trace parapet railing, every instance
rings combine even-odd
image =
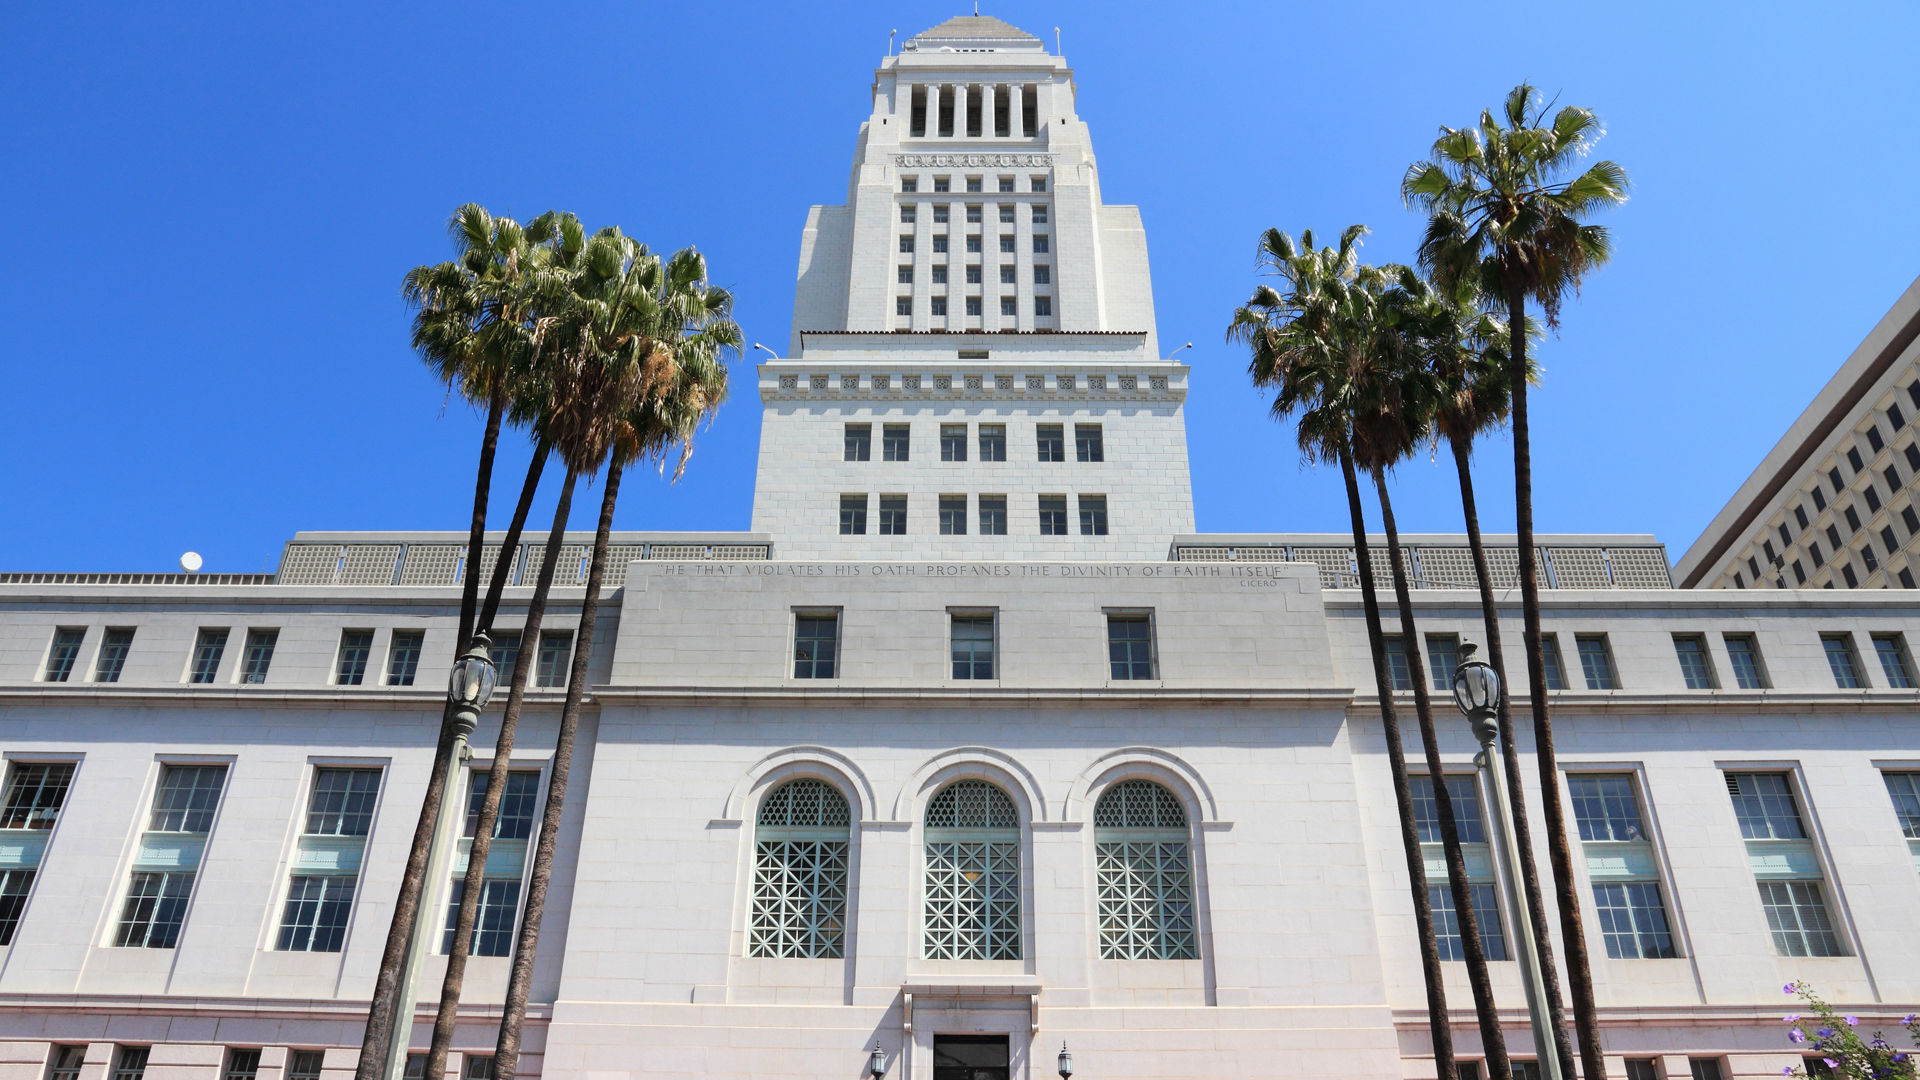
[[[0,585],[167,585],[234,586],[269,585],[275,583],[275,575],[264,573],[233,574],[229,573],[190,574],[182,573],[26,573],[0,572]]]
[[[1673,589],[1666,551],[1663,545],[1577,546],[1541,546],[1534,549],[1543,587],[1554,589]],[[1173,550],[1174,562],[1310,562],[1318,568],[1322,589],[1359,588],[1359,574],[1353,546],[1236,545],[1176,544]],[[1403,545],[1402,554],[1410,587],[1417,589],[1478,589],[1470,547],[1463,545]],[[1518,588],[1518,546],[1486,545],[1486,553],[1494,588]],[[1390,589],[1390,562],[1386,549],[1369,545],[1369,559],[1378,589]]]
[[[467,567],[466,544],[392,543],[362,544],[288,543],[275,582],[282,585],[402,586],[449,586],[462,584]],[[611,543],[602,586],[610,588],[624,586],[628,562],[639,560],[682,561],[765,561],[771,556],[769,543],[697,543]],[[561,586],[584,586],[588,577],[592,544],[562,544],[557,562],[554,583]],[[545,543],[521,544],[510,553],[509,584],[533,585],[545,555]],[[489,575],[501,551],[499,544],[484,544],[480,563]]]

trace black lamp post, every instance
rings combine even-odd
[[[1064,1040],[1057,1058],[1057,1071],[1062,1080],[1070,1080],[1074,1071],[1072,1057]]]

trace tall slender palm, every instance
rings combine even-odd
[[[545,214],[526,230],[511,218],[496,218],[474,203],[457,208],[448,225],[456,259],[441,264],[416,267],[403,278],[403,296],[416,311],[410,336],[413,346],[435,375],[468,400],[486,403],[487,414],[477,475],[461,601],[458,650],[468,648],[476,615],[479,563],[499,429],[522,380],[526,356],[514,306],[532,248],[550,222]],[[399,980],[421,898],[436,820],[445,799],[444,782],[456,735],[451,709],[444,711],[432,770],[395,905],[370,1007],[357,1075],[363,1080],[377,1076],[387,1056],[399,990]]]
[[[1237,309],[1226,335],[1230,342],[1246,342],[1251,352],[1249,371],[1255,386],[1276,390],[1272,412],[1277,420],[1296,416],[1297,443],[1304,463],[1338,463],[1346,489],[1375,684],[1412,898],[1438,1077],[1453,1078],[1457,1073],[1442,972],[1432,919],[1424,856],[1418,836],[1402,736],[1396,711],[1354,457],[1354,417],[1368,411],[1360,396],[1379,390],[1379,381],[1351,379],[1353,356],[1365,348],[1351,311],[1356,293],[1379,290],[1383,280],[1376,270],[1358,265],[1357,248],[1367,229],[1359,224],[1343,230],[1337,247],[1315,247],[1312,231],[1303,231],[1298,245],[1281,229],[1269,229],[1260,240],[1258,263],[1285,282],[1285,293],[1265,285],[1257,287],[1248,303]]]
[[[1438,385],[1426,364],[1420,296],[1422,283],[1405,267],[1382,268],[1397,284],[1375,297],[1361,296],[1356,308],[1361,334],[1349,366],[1350,378],[1375,384],[1353,402],[1362,410],[1353,417],[1355,458],[1373,478],[1388,547],[1388,564],[1400,620],[1401,646],[1414,699],[1454,914],[1491,1080],[1505,1080],[1511,1072],[1487,966],[1486,952],[1459,836],[1457,815],[1447,785],[1424,659],[1411,600],[1407,572],[1386,477],[1387,471],[1412,454],[1426,438],[1439,395]]]
[[[664,263],[617,230],[602,230],[589,246],[576,279],[574,309],[567,321],[576,371],[592,375],[578,380],[600,398],[597,408],[582,404],[573,414],[574,426],[558,443],[571,471],[605,462],[608,472],[548,789],[533,860],[526,906],[516,942],[494,1062],[497,1077],[515,1075],[524,1018],[567,789],[580,709],[590,665],[600,588],[622,471],[638,460],[663,459],[676,445],[680,450],[676,479],[684,468],[695,428],[718,408],[726,394],[725,356],[737,353],[743,336],[731,317],[732,296],[708,284],[705,259],[691,248],[677,253]]]
[[[1489,562],[1479,522],[1471,468],[1472,445],[1482,433],[1503,427],[1510,414],[1512,401],[1506,320],[1476,308],[1470,288],[1450,294],[1423,284],[1413,299],[1421,320],[1427,365],[1441,391],[1433,415],[1433,438],[1446,440],[1456,467],[1470,552],[1474,565],[1490,661],[1503,686],[1509,686],[1501,630]],[[1574,1049],[1567,1032],[1558,972],[1532,844],[1520,754],[1512,732],[1510,695],[1500,696],[1497,719],[1518,855],[1522,897],[1537,935],[1544,994],[1563,1076],[1575,1077]],[[1538,385],[1538,365],[1528,360],[1528,384]],[[1529,324],[1528,339],[1537,336],[1538,328]]]
[[[1526,379],[1526,302],[1533,299],[1554,327],[1567,293],[1612,256],[1609,232],[1583,219],[1625,201],[1628,183],[1624,170],[1612,161],[1599,161],[1565,180],[1604,132],[1598,118],[1589,110],[1568,106],[1549,117],[1534,87],[1523,83],[1508,94],[1500,118],[1487,109],[1475,127],[1441,130],[1429,160],[1412,164],[1402,182],[1403,198],[1429,213],[1419,260],[1444,289],[1470,284],[1489,306],[1503,307],[1507,316],[1515,457],[1516,521],[1525,646],[1543,806],[1583,1070],[1590,1079],[1606,1075],[1562,799],[1540,647],[1538,572],[1535,557]]]

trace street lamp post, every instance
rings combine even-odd
[[[1515,843],[1504,776],[1495,747],[1498,731],[1497,713],[1503,688],[1493,667],[1472,657],[1478,646],[1471,643],[1461,643],[1462,660],[1453,677],[1453,694],[1457,707],[1467,716],[1481,749],[1475,760],[1491,797],[1493,826],[1508,906],[1518,939],[1520,967],[1536,1051],[1536,1060],[1542,1080],[1562,1080],[1556,1041],[1550,1026],[1550,1005],[1546,998],[1534,927],[1520,893],[1518,877],[1519,853]]]
[[[426,961],[433,936],[434,906],[427,902],[437,883],[446,879],[455,829],[465,814],[463,787],[457,783],[471,756],[468,741],[496,686],[497,671],[490,658],[490,639],[484,630],[475,634],[471,646],[454,664],[449,677],[448,701],[455,723],[455,743],[449,759],[420,901],[416,906],[408,951],[402,967],[387,1058],[382,1073],[383,1080],[404,1080],[421,970]]]
[[[1067,1048],[1067,1044],[1063,1041],[1061,1049],[1056,1060],[1057,1070],[1061,1080],[1070,1080],[1074,1071],[1072,1056]]]

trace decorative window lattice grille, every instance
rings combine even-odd
[[[457,583],[465,549],[463,545],[408,545],[401,568],[400,584],[404,586],[453,584]]]
[[[1673,587],[1663,547],[1615,548],[1585,547],[1536,548],[1542,587],[1565,589],[1665,589]],[[1358,580],[1351,547],[1310,547],[1195,545],[1181,544],[1174,549],[1173,560],[1187,562],[1250,561],[1308,561],[1319,567],[1321,588],[1357,588]],[[1410,587],[1430,589],[1478,589],[1470,549],[1463,546],[1403,547],[1403,558],[1409,563]],[[1494,589],[1518,588],[1518,549],[1511,546],[1490,546],[1485,550]],[[1383,544],[1368,546],[1377,586],[1384,591],[1392,589],[1386,548]]]
[[[1609,548],[1607,552],[1615,587],[1668,589],[1672,587],[1670,570],[1664,550],[1656,548]]]
[[[1042,391],[1045,387],[1045,377],[1041,375],[1028,375],[1026,378],[1026,388],[1030,391]]]
[[[1551,567],[1555,587],[1562,589],[1605,589],[1613,586],[1607,571],[1604,550],[1597,548],[1554,548],[1545,552]]]
[[[1191,959],[1198,957],[1191,859],[1185,810],[1168,789],[1146,780],[1128,780],[1114,786],[1101,798],[1095,809],[1096,869],[1101,957],[1108,960]]]
[[[772,790],[761,807],[757,825],[752,919],[749,930],[749,955],[756,957],[781,958],[839,958],[844,956],[850,815],[846,799],[830,785],[815,779],[798,779]]]
[[[643,560],[647,558],[646,545],[635,545],[609,544],[602,580],[602,588],[616,588],[625,585],[628,562],[635,560]]]
[[[395,577],[402,548],[397,544],[349,545],[344,548],[336,582],[341,585],[391,585]]]
[[[1470,549],[1463,547],[1421,547],[1414,553],[1419,572],[1414,576],[1415,586],[1432,589],[1477,589],[1478,585]]]
[[[1292,549],[1295,561],[1310,562],[1318,568],[1321,588],[1342,588],[1357,587],[1357,573],[1355,569],[1352,549],[1336,547],[1297,547]]]
[[[563,587],[584,585],[592,549],[590,545],[562,544],[557,560],[553,580],[553,585]],[[536,584],[542,571],[546,548],[544,544],[530,544],[525,547],[525,569],[520,583],[529,586]]]
[[[1020,959],[1022,955],[1020,897],[1021,879],[1018,811],[1010,798],[997,787],[978,780],[964,780],[945,788],[930,802],[926,816],[923,949],[927,959]]]
[[[1087,386],[1090,391],[1106,391],[1106,376],[1102,375],[1090,375],[1087,379]]]
[[[278,583],[290,585],[333,585],[343,548],[339,545],[299,544],[287,546],[277,578]]]

